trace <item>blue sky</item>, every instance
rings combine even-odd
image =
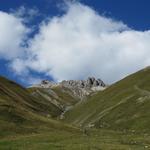
[[[4,58],[5,52],[0,53],[0,74],[9,78],[15,80],[21,84],[26,85],[32,84],[31,80],[35,79],[35,83],[43,79],[52,79],[58,81],[65,79],[79,79],[94,75],[94,76],[99,77],[110,83],[120,79],[126,75],[135,71],[149,64],[149,60],[146,56],[148,52],[148,41],[145,43],[140,40],[136,38],[140,35],[143,41],[145,38],[149,40],[149,36],[150,22],[149,20],[150,16],[150,0],[98,0],[81,0],[77,2],[72,2],[65,11],[65,5],[63,0],[26,0],[25,1],[19,0],[0,0],[0,11],[16,17],[17,18],[21,18],[23,21],[20,22],[25,29],[31,29],[32,31],[20,31],[26,38],[28,46],[21,46],[23,53],[18,55],[18,51],[16,57],[6,58],[9,55],[7,54]],[[123,45],[124,49],[128,49],[125,51],[117,50],[112,50],[115,46],[118,48],[122,44],[130,43],[119,40],[122,39],[122,35],[116,39],[120,43],[117,47],[115,42],[109,44],[113,46],[108,47],[105,51],[108,49],[109,53],[105,54],[104,52],[101,52],[101,55],[99,54],[99,58],[105,56],[111,61],[104,67],[108,69],[104,69],[100,72],[97,71],[97,69],[102,70],[100,64],[106,61],[98,62],[99,59],[92,65],[83,61],[89,58],[89,62],[93,62],[89,55],[85,52],[81,52],[83,48],[81,43],[79,43],[76,39],[72,39],[72,41],[75,40],[77,44],[73,44],[68,47],[64,40],[59,41],[59,34],[66,34],[71,35],[75,33],[74,31],[70,31],[70,28],[64,30],[67,32],[57,32],[58,36],[54,39],[50,38],[57,45],[57,40],[63,45],[62,50],[57,50],[52,53],[49,52],[52,48],[57,46],[52,45],[46,50],[43,53],[49,55],[56,54],[55,59],[62,59],[66,57],[73,57],[69,61],[64,60],[57,64],[57,62],[48,60],[44,62],[41,59],[43,55],[41,57],[42,50],[35,53],[36,50],[33,50],[33,47],[37,47],[38,44],[36,43],[34,38],[39,39],[42,37],[46,38],[47,36],[44,32],[46,29],[47,34],[56,34],[50,30],[53,30],[47,25],[56,26],[63,30],[64,20],[71,22],[72,18],[67,17],[73,15],[72,10],[79,11],[76,15],[80,15],[80,9],[85,11],[85,18],[91,16],[96,18],[88,21],[98,22],[101,24],[100,19],[97,19],[97,16],[103,17],[102,24],[101,26],[91,28],[93,27],[91,23],[85,32],[81,32],[84,30],[84,25],[80,29],[80,25],[76,25],[79,29],[78,34],[84,33],[94,40],[88,47],[90,52],[91,46],[96,49],[90,53],[95,57],[95,53],[99,53],[96,47],[97,43],[95,43],[96,40],[100,40],[96,34],[94,28],[96,28],[96,32],[101,32],[104,27],[102,25],[105,24],[104,18],[108,20],[110,26],[115,34],[123,30],[123,32],[130,32],[125,36],[125,40],[129,41],[131,39],[136,42],[141,41],[140,45],[142,45],[138,56],[140,61],[145,60],[145,63],[135,66],[136,61],[131,62],[130,58],[126,67],[122,61],[122,67],[120,65],[118,68],[125,67],[126,69],[122,71],[114,70],[115,65],[111,65],[113,61],[111,57],[118,58],[118,62],[114,63],[118,66],[120,58],[123,55],[129,54],[134,56],[135,50],[132,54],[130,49],[133,47]],[[38,61],[33,60],[30,63],[32,67],[31,68],[28,61],[32,59],[28,55],[32,55],[36,57]],[[114,74],[112,79],[107,79],[109,78],[108,74],[105,78],[105,73],[109,74],[108,70],[113,74]],[[20,66],[26,70],[25,73],[21,70],[16,70],[17,66],[16,65]],[[107,31],[107,39],[113,36],[112,31],[106,30],[109,31],[109,35]],[[37,51],[41,48],[47,49],[46,45],[43,47],[43,43],[47,42],[43,42],[37,49]],[[80,65],[76,63],[78,60],[82,62],[82,60],[84,65],[80,68]],[[53,24],[52,19],[53,17],[57,17],[57,23]],[[96,69],[82,69],[87,67],[96,68]],[[74,57],[78,51],[78,58],[74,59]],[[58,56],[59,52],[65,54],[61,56],[63,57]],[[7,46],[8,44],[10,48],[12,44],[8,41]],[[67,65],[73,60],[72,66]],[[34,12],[31,17],[28,12]],[[19,11],[21,11],[20,16],[17,16]],[[73,49],[71,53],[68,49],[69,48]],[[8,49],[8,53],[14,49]],[[32,41],[31,47],[29,46],[30,41]],[[27,65],[21,66],[22,62]],[[52,65],[48,66],[47,63],[52,63]],[[44,21],[45,25],[41,25]],[[81,38],[81,40],[85,38],[85,36]],[[80,47],[77,51],[76,47]],[[73,70],[74,70],[78,73],[74,73]],[[117,72],[120,75],[116,76]],[[62,18],[64,14],[66,17]],[[65,35],[61,38],[67,37]],[[82,6],[78,6],[79,3]],[[113,23],[109,20],[113,20]],[[11,25],[10,28],[14,28]],[[123,54],[119,54],[122,52],[123,51]],[[96,12],[98,14],[93,14]],[[69,18],[71,20],[66,20]],[[80,21],[79,18],[76,19]],[[123,24],[118,24],[121,22]],[[76,69],[71,69],[75,67]],[[27,83],[26,80],[29,80]],[[43,32],[43,28],[45,29]],[[135,32],[139,32],[138,34]],[[5,51],[4,49],[1,51]],[[116,55],[114,56],[114,52]],[[45,66],[42,64],[46,64]],[[37,66],[41,66],[38,68]],[[130,65],[131,67],[127,67]],[[60,66],[61,68],[57,67]]]
[[[138,30],[144,30],[149,29],[150,23],[149,19],[150,17],[150,1],[148,0],[122,0],[123,1],[117,0],[81,0],[79,1],[95,9],[100,13],[104,13],[105,15],[110,16],[118,20],[121,20],[130,26]],[[12,1],[8,0],[2,1],[4,0],[0,0],[0,10],[8,12],[11,10],[9,9],[17,9],[22,6],[24,6],[28,8],[38,8],[42,14],[50,16],[56,15],[61,13],[57,6],[61,3],[62,3],[62,0],[23,0],[25,1],[19,0],[14,0]],[[36,20],[37,23],[39,23],[39,20]]]

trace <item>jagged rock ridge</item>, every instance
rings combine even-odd
[[[90,77],[86,80],[73,80],[63,81],[60,83],[62,86],[69,87],[73,87],[86,88],[99,87],[97,86],[104,87],[105,87],[105,83],[100,79],[95,79],[94,77]]]
[[[57,83],[53,82],[54,81],[43,80],[40,84],[31,86],[33,87],[46,88],[52,88],[50,89],[57,87],[64,87],[70,89],[73,93],[73,95],[81,99],[82,99],[86,96],[93,92],[103,90],[106,88],[106,84],[100,79],[95,79],[94,77],[90,77],[86,80],[65,80],[61,82]]]

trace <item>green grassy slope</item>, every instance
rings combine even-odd
[[[125,130],[150,131],[150,76],[150,68],[146,68],[134,74],[133,74],[118,82],[106,89],[106,90],[99,92],[87,100],[77,105],[71,110],[65,114],[65,121],[79,126],[86,125],[96,126],[98,128],[109,128],[119,130]]]
[[[59,87],[54,87],[50,89],[51,88],[43,88],[33,87],[28,89],[28,90],[34,97],[39,99],[39,98],[48,102],[49,103],[53,104],[56,107],[62,111],[68,106],[72,106],[78,102],[80,100],[77,97],[73,96],[73,94],[71,90],[67,88],[58,86]]]
[[[61,130],[64,129],[71,130],[73,129],[63,124],[53,120],[51,118],[49,115],[56,116],[61,111],[57,108],[56,108],[49,102],[39,98],[39,99],[32,96],[30,94],[27,90],[14,82],[6,79],[7,78],[0,77],[0,137],[7,136],[7,135],[20,134],[34,133],[43,130],[41,131],[48,130],[53,130],[57,129]]]
[[[144,130],[149,132],[150,118],[150,97],[149,93],[150,89],[150,69],[145,69],[126,78],[113,85],[106,90],[90,96],[89,98],[81,103],[76,104],[75,108],[66,113],[66,121],[78,125],[86,125],[93,124],[97,127],[102,129],[88,129],[79,130],[70,126],[54,120],[48,115],[52,113],[51,110],[55,108],[51,102],[49,105],[49,98],[42,97],[33,94],[37,93],[36,89],[31,89],[34,91],[27,90],[15,83],[0,76],[0,149],[5,150],[38,150],[77,150],[128,150],[130,149],[135,150],[144,150],[150,148],[150,132],[143,133]],[[58,91],[62,89],[55,89],[58,97],[62,97],[68,106],[69,103],[74,104],[74,102],[70,100],[70,95],[66,96],[65,92]],[[49,94],[45,91],[39,91],[45,95]],[[120,129],[122,131],[116,131]]]

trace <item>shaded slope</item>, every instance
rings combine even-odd
[[[64,129],[69,129],[67,126],[60,123],[51,119],[49,115],[55,116],[59,113],[61,113],[61,110],[46,101],[42,99],[38,99],[30,95],[30,93],[24,88],[12,81],[5,79],[7,78],[0,77],[0,132],[0,136],[9,135],[19,133],[24,134],[28,133],[37,132],[40,130],[59,129],[63,128]]]
[[[27,110],[32,110],[32,111],[42,115],[52,114],[50,115],[55,116],[57,115],[57,113],[61,112],[58,108],[50,103],[51,102],[44,101],[44,99],[36,98],[30,95],[30,93],[24,88],[12,81],[6,79],[2,77],[0,77],[0,99],[1,107],[7,107],[7,108],[15,106],[16,107],[23,108]]]
[[[123,129],[136,130],[141,130],[150,131],[150,127],[149,129],[150,123],[150,68],[148,67],[134,74],[129,76],[113,85],[108,88],[104,91],[99,92],[91,97],[86,101],[82,102],[82,103],[77,105],[71,110],[65,114],[65,120],[70,123],[80,126],[81,125],[95,126],[99,128]]]

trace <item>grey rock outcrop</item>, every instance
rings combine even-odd
[[[94,77],[90,77],[86,80],[69,80],[60,82],[60,85],[70,88],[70,87],[79,88],[89,88],[101,86],[99,87],[105,87],[106,86],[104,82],[103,81],[99,79],[95,79]]]
[[[74,95],[75,96],[81,99],[82,99],[93,92],[100,91],[100,90],[104,90],[106,87],[105,83],[100,79],[96,79],[93,77],[88,77],[87,80],[65,80],[61,82],[57,83],[53,82],[54,81],[43,80],[40,84],[32,86],[32,87],[49,88],[60,87],[64,87],[70,89]]]
[[[77,96],[81,99],[82,99],[88,95],[92,93],[97,91],[104,90],[106,87],[105,83],[100,79],[95,79],[94,77],[90,77],[86,80],[69,80],[60,82],[60,86],[62,86],[68,88],[72,90],[75,96]]]
[[[54,87],[58,85],[59,84],[52,81],[46,80],[42,80],[40,84],[33,85],[30,87],[34,87],[45,88],[50,88]]]

